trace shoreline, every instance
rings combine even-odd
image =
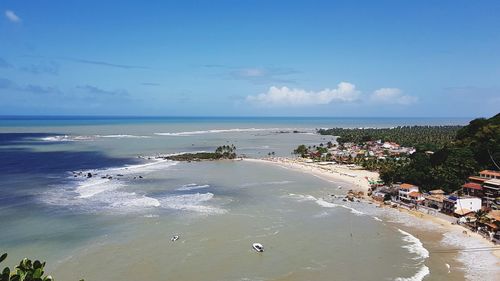
[[[313,163],[307,163],[299,160],[280,157],[275,157],[273,158],[264,158],[260,159],[250,158],[243,158],[243,161],[266,164],[271,164],[279,166],[286,169],[294,170],[312,175],[327,181],[334,181],[338,180],[346,182],[352,185],[350,188],[356,191],[362,191],[365,195],[371,187],[365,177],[375,179],[379,177],[378,173],[360,169],[352,169],[338,164],[321,166]]]
[[[491,247],[495,245],[477,233],[473,232],[466,228],[459,225],[453,224],[447,220],[417,211],[399,207],[395,209],[380,202],[374,200],[366,194],[370,187],[366,177],[375,179],[378,178],[378,173],[365,170],[353,169],[336,164],[335,165],[321,166],[317,164],[304,162],[299,160],[281,157],[259,159],[247,158],[242,160],[250,162],[273,165],[311,175],[327,181],[333,181],[338,180],[346,182],[353,185],[342,190],[346,193],[348,189],[365,192],[364,199],[368,202],[385,209],[405,213],[425,223],[431,223],[442,228],[430,229],[425,230],[440,234],[444,237],[439,241],[434,241],[454,249],[462,249],[467,248],[467,244],[475,246]],[[467,279],[473,280],[474,271],[465,269],[468,267],[473,268],[480,261],[476,260],[471,252],[466,252],[456,251],[454,259],[466,267],[462,269]],[[489,254],[496,259],[493,270],[498,272],[500,267],[500,250],[483,251],[481,255]],[[418,224],[409,226],[418,229]],[[450,236],[455,240],[450,240]]]

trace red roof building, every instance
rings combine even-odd
[[[471,176],[468,178],[470,182],[478,183],[481,184],[485,182],[485,181],[489,179],[488,178],[476,176]]]
[[[481,198],[483,195],[483,188],[481,184],[473,182],[471,182],[464,184],[462,187],[464,194],[471,196],[477,197]]]
[[[484,170],[479,173],[480,175],[480,177],[491,179],[500,179],[500,172],[498,171],[488,170]]]

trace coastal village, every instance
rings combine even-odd
[[[419,211],[426,214],[433,215],[465,227],[472,231],[476,232],[496,244],[500,244],[500,171],[484,170],[477,175],[473,175],[469,177],[469,181],[465,183],[456,191],[451,194],[447,194],[441,189],[432,190],[428,192],[422,192],[418,186],[408,183],[399,183],[388,186],[377,184],[372,184],[372,188],[369,194],[373,199],[395,207],[402,207]]]
[[[442,189],[436,189],[425,192],[418,186],[411,183],[396,183],[389,185],[377,178],[365,177],[370,187],[366,195],[375,201],[394,208],[404,208],[430,215],[435,216],[466,228],[470,231],[476,232],[488,240],[496,244],[500,244],[500,171],[484,170],[477,174],[469,176],[467,181],[462,186],[457,186],[455,191],[448,195]],[[326,146],[322,144],[304,150],[297,149],[294,154],[301,154],[303,163],[313,164],[323,167],[340,164],[353,171],[363,169],[355,164],[357,159],[369,160],[370,159],[383,160],[390,157],[396,158],[409,156],[417,151],[412,147],[404,147],[394,142],[379,141],[368,141],[362,144],[346,143],[339,145],[328,142]],[[350,192],[345,200],[353,200],[357,197],[361,197],[365,194],[357,192]],[[345,172],[341,174],[350,177],[357,177],[354,173]],[[427,154],[432,154],[432,151],[426,151]]]

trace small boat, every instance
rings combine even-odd
[[[172,242],[174,242],[178,240],[179,239],[179,235],[174,235],[171,239]]]
[[[253,245],[252,246],[255,251],[259,252],[263,252],[264,250],[264,248],[262,244],[258,243],[253,243]]]

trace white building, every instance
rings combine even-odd
[[[419,202],[420,201],[424,200],[423,196],[419,193],[419,187],[411,184],[404,183],[399,186],[398,193],[398,197],[401,202],[406,203],[410,203],[414,204]]]
[[[450,196],[444,200],[443,212],[444,211],[449,213],[453,213],[457,215],[462,216],[472,212],[476,212],[480,210],[482,206],[482,201],[480,198],[468,196],[460,197]]]

